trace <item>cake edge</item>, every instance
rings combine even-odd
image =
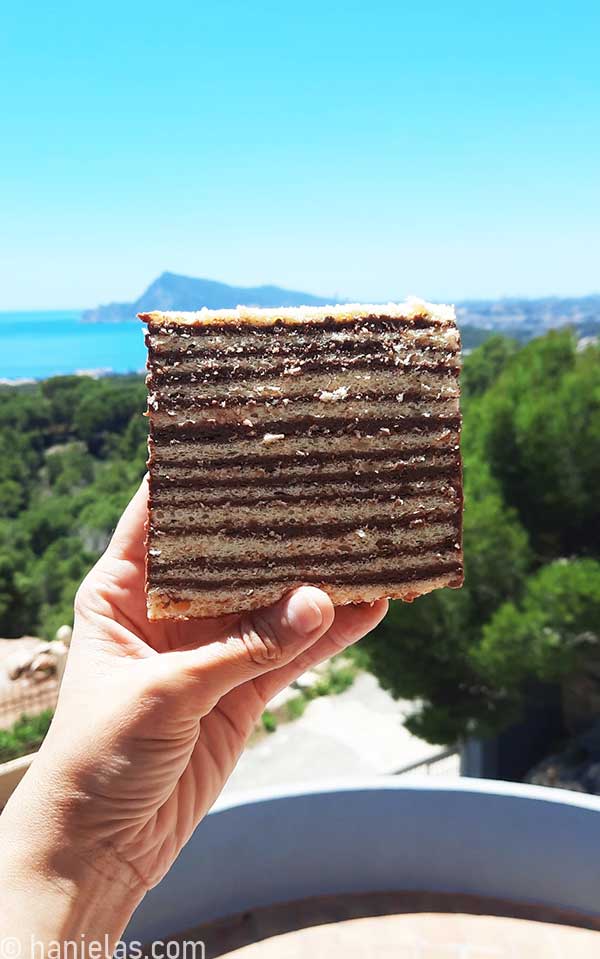
[[[174,601],[168,594],[155,587],[147,592],[147,611],[149,621],[172,620],[192,620],[216,617],[228,614],[240,614],[271,606],[302,585],[298,583],[292,586],[288,585],[261,589],[260,596],[239,598],[232,596],[222,600],[197,599]],[[328,594],[334,606],[361,603],[371,603],[384,598],[410,602],[419,597],[440,588],[461,588],[464,581],[464,571],[450,572],[426,579],[399,584],[380,584],[362,587],[337,587],[327,584],[310,583]],[[462,565],[462,553],[457,553],[457,561]]]
[[[279,324],[292,326],[336,320],[341,323],[371,316],[399,319],[427,318],[436,323],[453,326],[457,320],[453,305],[431,303],[416,297],[411,297],[402,303],[391,302],[384,304],[351,303],[317,307],[313,306],[262,308],[240,305],[234,309],[212,310],[205,307],[197,311],[159,311],[141,312],[136,315],[142,322],[159,326],[164,325],[195,326],[228,325],[238,328],[247,325],[273,326]]]

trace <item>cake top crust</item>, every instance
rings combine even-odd
[[[211,310],[206,307],[194,312],[162,311],[142,312],[137,315],[144,322],[157,326],[167,325],[192,326],[230,325],[234,327],[287,325],[292,327],[309,323],[317,324],[334,321],[342,324],[355,319],[371,317],[406,319],[427,318],[433,323],[443,326],[453,325],[455,321],[455,311],[453,305],[433,304],[412,296],[403,303],[371,304],[343,304],[318,307],[311,306],[266,308],[259,308],[241,305],[234,309]]]

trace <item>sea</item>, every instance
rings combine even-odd
[[[24,312],[0,312],[0,382],[42,379],[61,374],[88,374],[96,376],[118,373],[142,372],[145,364],[144,326],[137,320],[117,323],[84,323],[80,311],[29,311]]]

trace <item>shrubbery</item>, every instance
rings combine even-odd
[[[593,345],[580,352],[570,332],[552,333],[524,346],[497,336],[491,337],[466,359],[463,378],[465,497],[465,587],[459,591],[439,591],[410,605],[395,603],[388,619],[363,648],[371,668],[395,694],[420,702],[409,723],[414,733],[444,744],[467,732],[496,730],[518,716],[529,678],[565,680],[600,640],[600,498],[596,492],[600,473],[600,348]],[[97,381],[86,377],[58,377],[35,386],[0,388],[0,635],[10,637],[33,631],[50,638],[61,623],[71,621],[73,596],[82,577],[104,547],[121,512],[143,474],[146,455],[145,388],[141,377],[121,377]]]
[[[396,695],[420,701],[408,724],[414,732],[434,742],[448,743],[470,731],[493,732],[519,717],[529,679],[566,683],[600,641],[600,498],[597,491],[600,468],[600,349],[595,345],[579,352],[570,332],[552,333],[523,347],[494,336],[467,358],[463,378],[465,506],[465,586],[461,591],[439,591],[410,605],[395,603],[387,620],[366,644],[373,670]]]
[[[53,714],[52,710],[47,710],[34,717],[23,715],[9,730],[0,730],[0,764],[11,760],[35,752],[41,744],[49,728]]]

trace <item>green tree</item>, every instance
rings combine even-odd
[[[483,732],[510,720],[515,714],[515,701],[478,671],[471,657],[472,646],[480,639],[481,625],[510,597],[519,595],[531,564],[531,557],[526,534],[514,511],[505,507],[484,467],[471,461],[469,475],[474,471],[474,481],[466,486],[464,539],[465,557],[465,586],[460,590],[441,590],[420,598],[411,604],[394,602],[386,620],[365,643],[371,665],[383,685],[399,697],[418,700],[420,704],[407,723],[412,732],[434,742],[452,742],[475,724]]]
[[[34,559],[28,546],[27,539],[19,531],[14,529],[14,524],[0,520],[0,636],[8,638],[16,637],[28,632],[32,632],[38,616],[40,597],[34,579],[31,574],[31,567]]]
[[[420,702],[409,722],[413,731],[434,742],[450,742],[470,731],[484,733],[503,728],[518,716],[523,703],[523,692],[530,679],[547,680],[568,677],[593,651],[600,619],[597,597],[597,567],[600,556],[600,501],[596,492],[600,466],[600,351],[597,346],[581,350],[569,331],[546,335],[520,349],[493,337],[466,359],[463,446],[465,474],[465,585],[460,592],[440,591],[419,599],[411,606],[395,602],[390,616],[367,645],[370,661],[381,681],[396,694]]]
[[[88,485],[93,481],[95,473],[95,464],[93,458],[82,444],[70,443],[66,448],[52,451],[46,454],[46,470],[49,482],[53,489],[53,492],[59,495],[66,495]]]
[[[578,353],[574,337],[568,332],[561,332],[533,341],[517,353],[474,411],[474,428],[469,428],[469,443],[476,448],[498,482],[505,501],[516,509],[529,534],[535,550],[545,560],[572,553],[595,553],[598,549],[600,529],[600,499],[594,494],[600,470],[600,350],[595,346]]]
[[[72,435],[74,418],[84,396],[94,388],[94,382],[90,377],[74,376],[55,376],[41,383],[41,391],[49,409],[53,436],[58,439],[58,437]]]
[[[554,683],[567,678],[577,669],[591,648],[600,646],[600,562],[589,559],[557,560],[543,567],[528,579],[521,600],[505,602],[483,628],[480,640],[471,650],[471,658],[477,670],[496,684],[519,689],[531,675]]]
[[[0,387],[0,635],[12,637],[36,631],[52,639],[58,626],[72,621],[72,602],[79,582],[105,546],[119,516],[143,474],[145,461],[146,423],[141,414],[145,404],[145,387],[141,377],[119,377],[102,380],[74,376],[56,377],[41,384],[16,387]]]
[[[461,380],[463,396],[468,398],[483,395],[497,379],[506,366],[509,360],[515,355],[519,348],[517,342],[499,334],[491,335],[470,357],[465,364]]]
[[[121,435],[134,415],[141,416],[145,408],[146,400],[146,391],[144,383],[139,379],[116,381],[99,380],[95,382],[93,388],[89,390],[77,408],[73,426],[75,434],[86,443],[91,453],[95,455],[103,455],[110,435]]]

